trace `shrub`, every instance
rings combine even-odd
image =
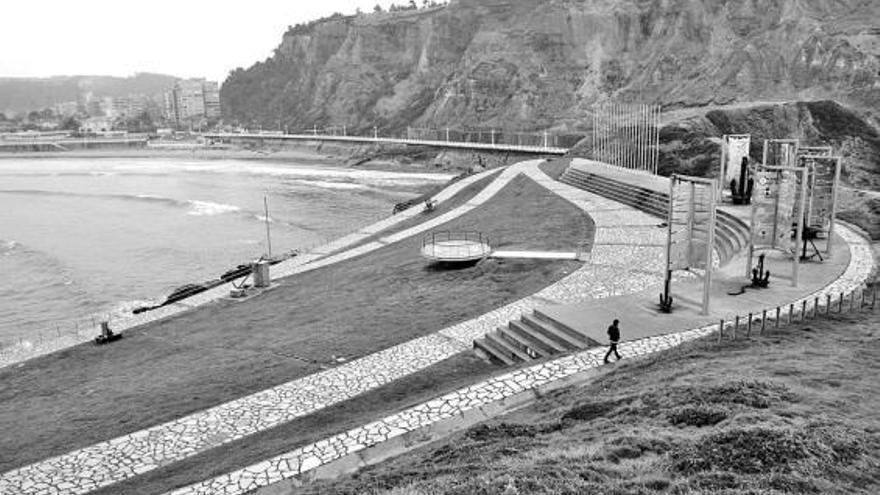
[[[703,405],[698,405],[694,406],[687,406],[676,408],[671,411],[666,415],[671,424],[680,426],[682,425],[699,427],[714,426],[727,418],[727,411],[715,407]]]

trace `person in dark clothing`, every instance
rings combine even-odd
[[[607,363],[609,362],[609,358],[613,352],[617,360],[622,359],[617,350],[617,345],[619,341],[620,337],[620,332],[618,327],[619,321],[618,319],[615,319],[612,324],[607,331],[610,341],[610,347],[604,358],[604,362]]]

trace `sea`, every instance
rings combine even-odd
[[[169,158],[8,158],[0,159],[0,347],[36,337],[50,338],[84,322],[126,314],[136,307],[161,303],[178,286],[219,278],[225,271],[268,254],[270,241],[273,255],[314,247],[389,215],[395,203],[414,197],[452,178],[447,174],[371,170],[315,163],[270,162],[261,160],[193,160]],[[265,210],[268,203],[268,236]]]

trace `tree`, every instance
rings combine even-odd
[[[384,11],[381,6],[382,5],[376,4],[373,9],[373,11],[376,13],[380,13]]]
[[[82,124],[73,116],[68,116],[63,120],[61,124],[60,129],[64,130],[73,131],[78,131]]]

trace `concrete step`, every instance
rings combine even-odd
[[[659,217],[663,218],[667,217],[668,201],[668,195],[653,190],[619,182],[613,179],[571,168],[569,168],[563,176],[562,180],[571,185],[586,190]],[[716,248],[723,264],[729,260],[738,252],[747,246],[748,227],[741,220],[719,209],[716,224]]]
[[[506,353],[494,345],[495,344],[485,338],[475,339],[473,343],[474,348],[479,350],[493,361],[499,362],[504,365],[511,366],[515,365],[517,363],[514,359],[507,357]]]
[[[495,347],[505,353],[507,357],[519,362],[525,362],[534,359],[524,351],[518,348],[509,342],[501,335],[497,331],[489,333],[485,335],[486,340],[491,342]]]
[[[555,319],[539,309],[535,309],[533,312],[534,317],[544,325],[551,326],[565,332],[569,335],[574,336],[583,343],[581,348],[586,348],[598,345],[600,344],[581,332]]]
[[[537,331],[518,321],[511,321],[509,324],[509,328],[519,334],[533,340],[536,347],[539,347],[549,355],[565,352],[567,350],[565,346]]]
[[[529,335],[521,334],[508,326],[498,328],[497,333],[510,344],[525,353],[532,359],[538,359],[550,355],[551,353],[541,348],[541,346],[536,346],[533,340]]]
[[[580,349],[585,348],[588,344],[584,337],[580,334],[554,324],[550,321],[546,321],[537,317],[537,310],[534,315],[523,315],[521,319],[524,324],[534,331],[542,333],[544,336],[555,340],[559,343],[566,347],[567,350]]]

